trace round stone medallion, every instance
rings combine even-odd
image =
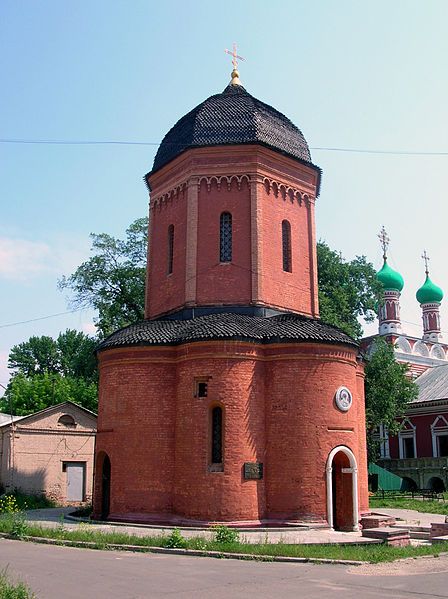
[[[341,386],[336,392],[335,397],[335,401],[337,406],[341,411],[346,412],[349,410],[352,405],[352,395],[349,389],[343,386]]]

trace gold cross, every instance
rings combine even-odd
[[[388,236],[384,227],[383,225],[380,232],[380,234],[378,234],[378,238],[380,239],[380,243],[383,250],[383,259],[386,260],[387,256],[387,251],[389,246],[390,240],[389,236]]]
[[[232,62],[234,70],[237,70],[238,66],[238,61],[237,59],[244,61],[245,59],[237,54],[237,45],[234,41],[233,45],[233,49],[232,53],[229,49],[225,49],[225,53],[231,55],[232,57]]]
[[[428,277],[429,274],[429,270],[428,263],[430,259],[425,249],[423,253],[422,256],[421,256],[425,263],[425,272]]]

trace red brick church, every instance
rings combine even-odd
[[[349,336],[319,320],[314,210],[322,171],[312,162],[308,145],[301,131],[284,115],[247,93],[235,68],[229,85],[182,117],[164,137],[146,180],[151,195],[145,320],[111,334],[99,347],[100,386],[94,504],[94,515],[99,518],[189,525],[222,522],[235,525],[254,525],[262,523],[315,522],[346,530],[357,530],[360,514],[368,511],[363,366],[358,357],[358,346]]]

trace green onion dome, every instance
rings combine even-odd
[[[421,304],[430,303],[436,302],[437,303],[441,302],[444,294],[441,288],[435,285],[430,279],[428,274],[424,283],[418,290],[416,294],[417,301]]]
[[[383,266],[380,271],[377,272],[377,278],[382,284],[385,290],[395,290],[401,292],[404,286],[404,280],[401,274],[391,268],[387,263],[385,258]]]

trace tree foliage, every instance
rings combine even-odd
[[[399,431],[399,423],[397,419],[403,416],[409,402],[417,398],[418,394],[418,388],[414,381],[408,376],[408,365],[396,362],[394,354],[394,348],[382,338],[377,338],[366,362],[365,374],[366,416],[366,423],[369,459],[374,461],[378,456],[378,443],[377,431],[380,424],[384,424],[392,435]]]
[[[321,319],[329,324],[337,326],[356,339],[360,338],[362,334],[362,327],[358,319],[363,318],[365,322],[372,322],[375,317],[381,286],[376,277],[376,272],[372,264],[368,262],[364,256],[358,256],[350,262],[344,260],[341,253],[333,250],[324,242],[320,241],[317,245],[318,273],[319,303]]]
[[[67,400],[77,403],[93,411],[97,410],[97,367],[94,352],[96,340],[79,331],[67,330],[56,339],[46,336],[39,337],[33,336],[27,341],[13,347],[10,352],[8,365],[14,372],[4,395],[0,400],[0,411],[11,412],[17,415],[26,415]]]
[[[89,382],[81,378],[65,377],[58,373],[44,372],[28,377],[22,373],[16,374],[10,381],[4,396],[0,400],[0,411],[20,415],[27,415],[68,400],[76,403],[94,412],[97,412],[97,386],[95,382]]]
[[[59,335],[56,340],[48,336],[33,336],[26,342],[13,346],[9,354],[8,367],[17,373],[21,373],[26,377],[32,377],[39,374],[59,374],[66,377],[81,378],[87,381],[96,381],[97,375],[96,359],[94,353],[96,342],[94,338],[88,336],[81,332],[69,329]]]
[[[68,277],[63,277],[59,282],[60,289],[70,289],[73,294],[71,305],[75,307],[92,307],[98,311],[96,324],[100,337],[106,336],[115,330],[142,319],[144,315],[144,298],[148,219],[142,218],[133,222],[126,231],[126,236],[124,241],[107,234],[91,234],[93,255],[76,269],[74,273]]]

